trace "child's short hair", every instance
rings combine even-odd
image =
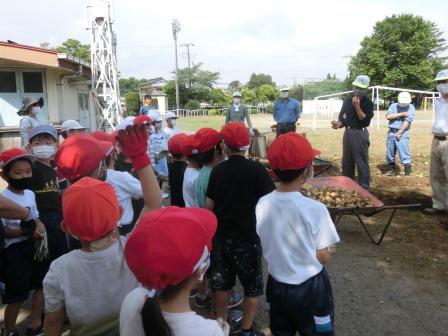
[[[181,160],[182,159],[184,155],[181,153],[171,153],[172,157],[177,160]]]
[[[190,161],[191,161],[199,165],[200,169],[202,166],[198,159],[198,154],[193,154],[188,156],[187,155],[187,160]]]
[[[197,154],[197,159],[199,163],[202,166],[211,163],[214,159],[216,151],[216,150],[217,149],[213,148],[209,150],[208,151]]]
[[[303,174],[307,167],[301,169],[287,170],[283,170],[275,169],[273,170],[275,174],[282,183],[289,183],[293,181]]]
[[[15,160],[2,167],[3,176],[5,177],[9,177],[9,173],[16,162],[23,161],[25,161],[29,163],[32,168],[32,163],[29,159],[23,158],[19,158]]]
[[[35,140],[43,140],[41,141],[52,140],[56,143],[56,141],[53,136],[47,133],[42,133],[38,134],[29,139],[29,141],[30,143],[34,141]]]

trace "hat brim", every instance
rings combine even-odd
[[[398,99],[398,103],[403,104],[410,104],[412,100],[411,98],[406,98],[404,99]]]
[[[104,157],[107,157],[112,151],[114,147],[113,143],[108,141],[98,141],[101,149],[101,151],[104,155]]]
[[[0,168],[2,168],[9,164],[10,163],[19,159],[26,159],[30,161],[32,163],[34,163],[35,159],[34,155],[30,154],[21,154],[23,155],[14,156],[16,157],[12,158],[4,163]]]
[[[358,88],[365,89],[366,89],[370,86],[361,83],[359,82],[354,81],[353,83],[352,81],[352,85]]]
[[[448,80],[448,76],[445,77],[437,78],[436,78],[432,81],[434,82],[444,81]]]
[[[16,113],[20,116],[24,115],[25,111],[32,105],[36,103],[42,108],[44,105],[44,101],[43,97],[40,97],[40,98],[33,101],[26,105],[21,106],[23,107]]]

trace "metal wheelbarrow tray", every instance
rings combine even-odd
[[[371,242],[377,245],[380,245],[388,230],[398,209],[413,208],[422,206],[419,204],[384,205],[382,201],[381,201],[368,191],[363,188],[350,178],[343,176],[335,176],[331,177],[319,177],[311,179],[306,183],[317,188],[328,186],[346,190],[347,191],[356,191],[360,197],[365,197],[371,199],[372,205],[368,207],[328,208],[329,212],[335,223],[338,225],[343,216],[349,215],[356,217],[368,236]],[[383,227],[379,239],[375,240],[371,233],[366,226],[361,216],[372,217],[386,210],[391,210],[391,212],[386,223]]]

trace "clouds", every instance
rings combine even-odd
[[[178,18],[182,26],[179,36],[179,44],[192,42],[196,45],[191,49],[195,61],[204,62],[204,68],[220,72],[223,84],[235,79],[246,82],[253,71],[270,73],[278,84],[291,84],[295,80],[299,82],[310,77],[323,77],[329,72],[344,78],[346,71],[347,56],[355,54],[363,37],[370,34],[375,22],[393,14],[406,13],[418,14],[434,22],[444,31],[447,39],[448,22],[444,17],[448,11],[448,3],[437,0],[399,0],[395,1],[379,0],[343,0],[339,1],[317,0],[304,2],[289,0],[276,1],[260,0],[230,0],[223,2],[200,0],[190,1],[172,0],[155,2],[146,0],[115,0],[115,28],[118,38],[118,59],[119,69],[123,76],[150,77],[164,76],[169,77],[174,65],[174,44],[172,39],[171,22],[174,17]],[[0,40],[10,39],[23,43],[36,44],[48,40],[53,46],[72,36],[86,43],[91,40],[85,28],[85,2],[42,0],[28,3],[26,12],[20,2],[10,2],[2,4],[2,11],[10,13],[0,24]],[[181,58],[180,66],[186,66],[186,61]],[[181,56],[185,50],[179,48]]]

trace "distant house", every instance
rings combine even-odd
[[[166,80],[162,77],[159,77],[151,79],[148,80],[148,84],[155,89],[159,91],[166,85],[168,81]]]
[[[54,50],[19,44],[11,41],[4,42],[0,40],[0,150],[6,147],[17,146],[20,142],[18,129],[20,118],[16,112],[22,107],[22,100],[24,96],[43,97],[44,101],[44,106],[38,117],[44,123],[50,123],[57,125],[68,119],[75,119],[88,128],[96,129],[96,121],[90,85],[91,73],[90,64],[82,60],[66,54],[60,53]]]

